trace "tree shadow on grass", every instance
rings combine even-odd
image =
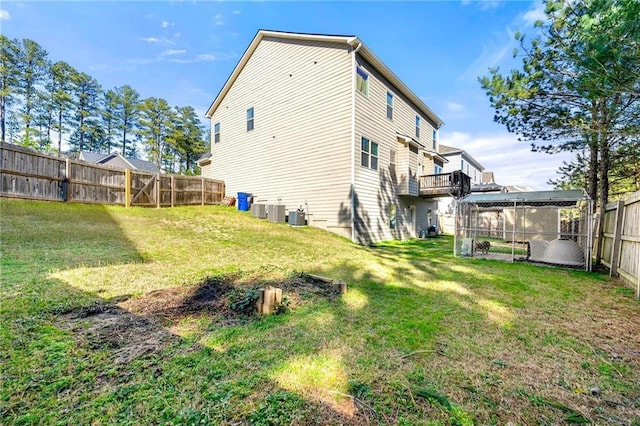
[[[174,423],[335,424],[368,424],[452,420],[452,414],[412,394],[414,386],[434,386],[458,403],[477,408],[481,413],[480,421],[489,420],[491,412],[498,420],[511,420],[509,402],[517,402],[527,419],[543,416],[549,421],[563,418],[551,407],[537,407],[525,396],[502,395],[504,402],[488,393],[504,379],[497,367],[517,376],[517,370],[495,364],[491,347],[479,349],[472,331],[456,342],[450,326],[455,321],[495,331],[490,337],[504,338],[501,327],[490,318],[486,308],[476,303],[478,295],[488,299],[493,295],[474,289],[479,273],[450,260],[441,247],[425,241],[359,249],[373,255],[390,275],[349,260],[312,272],[347,281],[351,289],[340,300],[318,297],[287,315],[250,320],[218,321],[225,284],[207,277],[194,285],[159,290],[134,298],[105,299],[49,277],[45,270],[83,265],[103,265],[106,258],[112,265],[143,259],[114,222],[110,224],[107,218],[95,218],[101,230],[83,234],[81,229],[72,227],[73,240],[59,242],[43,268],[28,271],[19,279],[11,278],[13,289],[2,297],[12,303],[3,305],[3,373],[9,396],[2,409],[2,418],[14,423],[67,421],[75,423],[110,422]],[[122,251],[115,257],[103,258],[99,249],[81,259],[65,257],[75,247],[92,247],[97,232]],[[464,286],[439,289],[422,284],[427,278],[468,283]],[[506,285],[505,277],[486,278],[485,285]],[[198,324],[194,333],[181,332],[182,325]],[[481,362],[482,372],[466,366],[467,362]],[[285,286],[285,279],[258,283]],[[48,249],[42,241],[35,251]],[[476,388],[475,395],[461,387]],[[233,275],[223,277],[235,285]],[[15,259],[19,250],[8,250]],[[15,267],[11,277],[21,272]]]

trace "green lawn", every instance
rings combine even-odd
[[[640,425],[640,306],[632,291],[600,274],[453,256],[451,237],[380,244],[374,247],[357,246],[337,236],[312,228],[294,228],[253,218],[247,213],[220,206],[148,209],[1,200],[0,424],[462,424],[546,424],[579,423]],[[280,316],[244,317],[229,310],[230,297],[262,285],[282,286],[294,309]],[[346,281],[350,290],[340,297],[301,284],[305,272]],[[191,304],[204,294],[221,294],[217,304]]]

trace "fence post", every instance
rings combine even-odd
[[[71,184],[72,186],[71,179],[71,160],[70,158],[66,158],[65,165],[65,173],[66,183],[65,200],[63,201],[67,202],[71,201]]]
[[[161,206],[161,182],[160,173],[156,173],[156,208],[160,208]]]
[[[613,277],[618,275],[617,271],[619,262],[621,243],[623,220],[625,208],[625,200],[621,200],[617,202],[615,220],[614,237],[612,246],[610,274],[609,275]]]
[[[129,168],[125,169],[125,207],[128,208],[131,206],[131,171]]]
[[[205,182],[204,177],[201,177],[201,205],[204,206],[205,204]]]
[[[174,174],[173,176],[172,174],[170,179],[171,193],[171,207],[174,207],[175,205],[175,182],[176,182]]]

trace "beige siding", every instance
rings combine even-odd
[[[242,191],[254,194],[259,202],[286,204],[287,210],[305,207],[312,223],[351,238],[351,200],[350,195],[351,173],[351,117],[352,57],[346,45],[279,39],[265,37],[260,43],[233,85],[212,116],[210,125],[220,122],[220,143],[212,143],[211,164],[203,169],[204,176],[225,180],[228,196]],[[254,130],[246,131],[246,109],[254,107]]]
[[[460,170],[464,173],[471,177],[471,184],[478,184],[482,183],[482,171],[477,168],[471,163],[461,154],[456,154],[454,155],[449,155],[445,157],[449,162],[444,164],[443,173],[448,173]],[[464,160],[464,169],[461,169],[461,160]]]
[[[356,91],[356,127],[355,131],[356,167],[355,191],[357,199],[356,220],[356,230],[361,231],[357,237],[360,242],[372,242],[389,239],[415,237],[422,228],[426,226],[426,211],[430,208],[434,210],[434,203],[410,196],[399,196],[398,194],[418,194],[417,177],[424,162],[422,152],[418,153],[411,152],[408,146],[398,142],[396,132],[412,137],[430,149],[433,142],[433,134],[434,124],[419,113],[418,109],[396,91],[364,61],[358,60],[359,64],[368,74],[368,97]],[[379,144],[379,166],[377,171],[362,167],[360,161],[362,135]],[[394,95],[393,119],[387,119],[387,90]],[[392,204],[396,205],[396,229],[392,230],[389,225],[389,206]],[[397,150],[396,173],[389,173],[390,150]],[[415,115],[421,116],[420,138],[415,137]],[[410,206],[415,206],[415,214],[412,219]]]

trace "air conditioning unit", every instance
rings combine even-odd
[[[251,214],[252,216],[257,218],[264,219],[267,217],[267,209],[265,204],[252,204],[251,207]]]
[[[289,211],[288,224],[292,226],[304,226],[305,224],[305,213],[303,212],[298,211],[294,210],[295,211]]]
[[[285,222],[286,212],[286,205],[267,205],[267,220],[271,222]]]

